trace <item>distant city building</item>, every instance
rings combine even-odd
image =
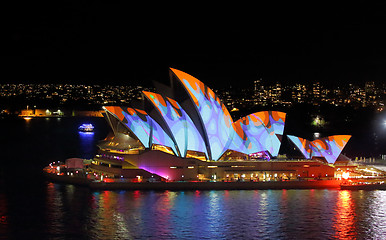
[[[285,85],[281,83],[270,84],[261,78],[253,81],[252,86],[228,87],[214,91],[223,99],[225,106],[229,108],[245,109],[255,106],[290,106],[294,104],[301,104],[305,103],[317,105],[324,103],[339,106],[368,107],[373,107],[379,111],[383,111],[385,102],[386,90],[386,84],[378,85],[373,81],[369,81],[362,85],[350,84],[341,86],[334,88],[326,88],[319,82],[314,82],[308,85],[304,84],[296,83],[292,85]],[[144,88],[140,86],[82,85],[68,84],[0,84],[0,107],[5,109],[7,104],[22,104],[22,107],[35,105],[39,108],[52,107],[89,105],[98,106],[127,104],[134,100],[142,100],[142,91],[154,91],[154,88]]]
[[[253,97],[255,105],[260,105],[265,106],[267,102],[267,98],[265,93],[265,89],[263,83],[263,79],[261,78],[259,79],[254,81],[254,86]]]
[[[25,103],[25,105],[42,104],[49,104],[58,106],[65,105],[80,105],[78,104],[91,105],[122,104],[128,103],[135,99],[141,99],[141,90],[154,90],[144,88],[141,86],[116,86],[84,85],[62,84],[0,84],[0,99],[8,99],[21,98]]]

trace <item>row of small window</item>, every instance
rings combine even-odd
[[[107,167],[116,168],[122,168],[122,166],[111,164],[104,163],[100,162],[98,162],[98,165]]]
[[[172,166],[169,168],[174,169],[182,169],[185,167],[181,166]],[[193,166],[187,166],[187,168],[192,169],[195,167]]]
[[[100,154],[102,155],[96,155],[96,157],[99,157],[107,159],[114,159],[123,161],[124,159],[123,157],[112,155],[104,154]]]

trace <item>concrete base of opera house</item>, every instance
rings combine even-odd
[[[255,182],[130,182],[118,181],[114,182],[94,181],[86,178],[80,177],[54,174],[45,172],[45,174],[51,182],[70,184],[87,187],[94,190],[246,190],[283,189],[314,189],[339,188],[342,181],[340,180],[320,180],[298,181],[277,181]]]
[[[145,151],[138,154],[123,154],[104,150],[100,150],[89,166],[90,170],[94,170],[100,174],[105,174],[109,176],[129,178],[134,178],[138,175],[144,180],[148,179],[153,175],[157,175],[169,181],[200,181],[204,182],[208,181],[235,181],[240,180],[249,182],[250,180],[264,182],[262,181],[296,180],[299,178],[306,178],[333,179],[335,176],[335,168],[329,164],[316,160],[309,160],[305,159],[295,160],[283,159],[272,161],[252,161],[236,160],[214,161],[204,161],[194,158],[182,158],[157,150]]]

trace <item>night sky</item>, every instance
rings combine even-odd
[[[3,47],[1,55],[1,82],[11,83],[44,82],[51,83],[120,84],[125,85],[136,84],[151,85],[151,80],[168,81],[168,66],[182,70],[195,76],[210,86],[216,88],[229,85],[242,85],[246,86],[261,77],[268,82],[277,82],[287,83],[320,81],[327,84],[352,83],[362,84],[366,81],[386,82],[386,9],[384,5],[346,5],[342,4],[322,5],[281,5],[277,3],[270,5],[231,5],[201,6],[186,3],[179,6],[147,2],[143,4],[110,4],[98,2],[62,1],[62,5],[51,5],[36,3],[2,9],[3,35]]]

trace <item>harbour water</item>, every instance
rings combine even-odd
[[[335,189],[325,190],[266,190],[214,191],[94,191],[79,187],[49,183],[41,176],[41,169],[50,162],[73,157],[91,158],[95,152],[97,142],[105,137],[109,130],[103,118],[74,118],[46,119],[26,120],[20,119],[0,119],[1,140],[0,177],[0,239],[240,239],[244,238],[261,239],[345,239],[349,238],[370,239],[384,239],[386,235],[386,191],[343,191]],[[78,133],[77,127],[85,122],[94,124],[96,131],[91,134]]]

